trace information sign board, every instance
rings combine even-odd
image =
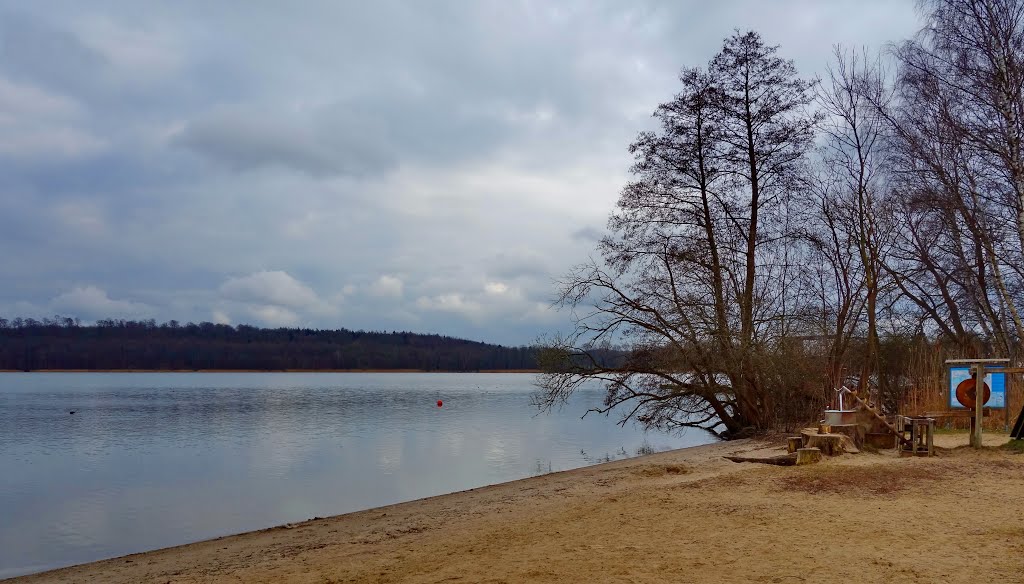
[[[985,383],[989,386],[991,393],[990,399],[983,405],[987,408],[1000,409],[1005,407],[1006,401],[1006,374],[1000,371],[1001,367],[986,367]],[[971,369],[967,367],[950,367],[949,372],[949,385],[948,389],[949,401],[949,407],[957,409],[965,409],[956,398],[956,388],[963,381],[971,378]]]

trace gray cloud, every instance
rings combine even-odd
[[[374,143],[374,134],[369,130],[356,132],[349,128],[338,128],[351,138],[348,144],[317,131],[309,123],[295,122],[289,123],[264,113],[225,110],[193,120],[172,141],[224,165],[233,170],[250,170],[263,167],[279,167],[307,173],[315,177],[340,174],[359,176],[380,173],[394,166],[397,162],[392,153]]]
[[[792,0],[769,3],[619,2],[304,2],[302,10],[277,2],[226,3],[51,0],[31,3],[0,0],[0,250],[0,314],[63,311],[89,320],[106,316],[437,332],[516,344],[567,325],[567,316],[547,310],[554,279],[587,257],[627,175],[629,141],[649,123],[652,109],[675,92],[679,67],[705,63],[733,28],[757,28],[808,76],[823,71],[833,42],[875,46],[910,35],[917,25],[911,3]]]
[[[102,76],[107,70],[108,64],[102,55],[86,46],[77,35],[57,25],[52,27],[48,22],[11,11],[4,11],[0,17],[0,51],[5,69],[18,78],[36,81],[51,89],[90,97],[99,85],[98,74]]]

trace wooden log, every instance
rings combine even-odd
[[[810,448],[801,448],[797,450],[796,455],[797,455],[795,465],[803,465],[816,463],[822,461],[822,454],[821,450],[815,447]]]
[[[818,448],[823,455],[832,456],[840,455],[846,452],[846,444],[843,439],[849,437],[839,434],[819,434],[809,436],[806,446],[806,448]]]
[[[743,462],[754,463],[758,463],[781,466],[791,466],[797,463],[797,456],[795,453],[763,458],[750,457],[728,456],[722,457],[728,460],[739,463]]]
[[[801,435],[796,437],[787,437],[787,451],[790,453],[795,453],[797,449],[801,448],[803,445],[803,439]]]

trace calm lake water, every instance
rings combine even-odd
[[[14,373],[0,375],[0,578],[346,512],[491,484],[636,454],[643,445],[663,450],[710,442],[706,434],[665,435],[615,425],[616,418],[581,414],[602,400],[599,385],[581,392],[561,411],[540,415],[529,403],[535,377],[528,374],[486,374]]]

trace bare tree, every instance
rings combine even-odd
[[[542,407],[552,407],[589,379],[602,380],[608,388],[603,412],[625,405],[623,421],[634,418],[649,426],[703,428],[723,436],[735,436],[776,423],[775,395],[794,368],[775,366],[780,354],[792,355],[791,327],[800,306],[799,278],[792,277],[797,243],[792,197],[800,183],[817,116],[807,111],[812,99],[812,83],[799,78],[791,61],[784,60],[754,32],[735,33],[705,69],[683,69],[681,93],[654,112],[660,129],[641,134],[632,146],[635,180],[626,186],[608,223],[612,234],[600,243],[601,261],[581,266],[563,281],[559,301],[578,315],[576,332],[553,342],[546,352],[537,403]],[[588,347],[610,339],[629,344],[625,362],[611,366],[596,359]]]
[[[902,237],[889,268],[907,299],[936,330],[955,339],[965,350],[981,339],[990,341],[1001,354],[1016,355],[1024,330],[1019,308],[1024,297],[1024,160],[1024,99],[1024,0],[929,0],[919,3],[929,24],[913,39],[902,44],[895,51],[899,66],[897,85],[899,100],[890,117],[894,140],[894,163],[902,200]]]
[[[818,295],[824,331],[828,338],[828,369],[826,373],[830,387],[839,387],[851,342],[856,335],[866,339],[858,377],[859,388],[864,389],[877,375],[879,368],[879,298],[886,288],[884,265],[892,234],[892,215],[889,209],[885,143],[886,121],[878,109],[888,107],[890,93],[886,87],[880,62],[865,55],[835,47],[833,64],[828,68],[828,78],[818,88],[817,101],[825,117],[822,126],[823,141],[819,168],[811,191],[817,196],[808,218],[809,238],[822,261],[816,264]]]

